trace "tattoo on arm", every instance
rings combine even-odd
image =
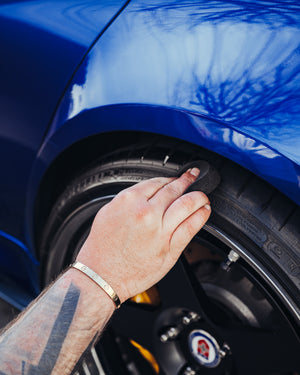
[[[72,371],[70,375],[74,375],[78,373],[81,373],[83,362],[85,361],[88,356],[90,356],[92,348],[93,348],[97,341],[99,337],[99,334],[98,331],[92,340],[89,345],[83,353],[76,364]]]
[[[54,367],[61,351],[62,346],[66,337],[70,327],[76,311],[78,302],[80,295],[80,289],[76,287],[72,282],[65,296],[62,306],[54,324],[45,348],[42,354],[37,366],[31,365],[27,366],[25,361],[22,362],[22,375],[46,375],[50,374]]]

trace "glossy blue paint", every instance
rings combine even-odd
[[[62,0],[50,1],[24,1],[0,1],[0,160],[0,230],[17,238],[27,247],[29,240],[26,230],[25,209],[27,191],[32,188],[28,183],[32,165],[57,105],[73,73],[92,43],[101,33],[125,3],[125,0],[100,2],[95,0],[75,1]],[[33,274],[32,260],[22,247],[14,245],[14,257],[23,259],[22,266],[25,274]],[[0,243],[0,252],[8,251],[9,247]],[[9,275],[9,268],[1,270]]]
[[[256,175],[260,175],[288,195],[296,198],[300,204],[298,180],[300,176],[300,170],[299,166],[265,144],[217,120],[213,120],[206,116],[183,110],[165,107],[133,104],[117,105],[105,106],[85,111],[69,120],[62,126],[43,144],[38,157],[34,175],[34,180],[41,178],[41,173],[59,154],[61,149],[64,149],[87,136],[91,136],[99,133],[99,129],[103,132],[117,131],[119,130],[151,132],[165,135],[192,142],[235,161],[253,171]]]
[[[300,199],[300,178],[298,166],[300,162],[299,90],[300,74],[300,6],[298,2],[280,3],[276,1],[153,1],[149,2],[136,0],[131,3],[118,19],[96,44],[74,78],[64,98],[48,135],[49,139],[59,128],[84,111],[106,105],[130,103],[168,107],[206,116],[216,123],[220,121],[229,134],[234,130],[241,135],[236,139],[224,136],[221,150],[212,143],[212,149],[240,163],[273,184],[299,203]],[[277,160],[274,154],[291,160],[293,167],[288,169],[270,169],[270,160]],[[182,123],[184,138],[197,144],[203,144],[200,133],[195,138],[192,131]],[[237,153],[228,155],[227,150],[244,136],[249,140],[247,146],[238,146]],[[148,123],[147,129],[142,123],[136,128],[159,133],[165,132],[166,125],[159,129],[157,125]],[[177,128],[173,125],[170,135],[178,137]],[[218,138],[214,133],[219,131],[211,129],[210,139]],[[259,148],[269,147],[269,152],[264,154]],[[107,127],[100,125],[97,132],[102,132]],[[255,157],[255,153],[260,153],[259,164]],[[120,123],[118,129],[127,128]]]
[[[25,194],[31,167],[48,125],[64,90],[75,69],[92,43],[119,10],[125,1],[110,1],[100,3],[94,0],[87,0],[83,2],[59,1],[36,1],[0,2],[0,46],[1,50],[0,81],[0,164],[1,176],[0,229],[10,233],[25,241],[23,228],[24,214]]]
[[[33,264],[37,265],[40,263],[34,258],[33,257],[28,248],[25,244],[16,238],[7,233],[4,232],[0,230],[0,237],[1,237],[8,240],[13,243],[13,244],[18,246],[18,248],[22,249],[28,256],[31,260]]]
[[[0,296],[5,299],[10,298],[15,300],[15,306],[19,308],[26,305],[31,299],[37,295],[39,291],[38,272],[38,267],[35,261],[27,250],[28,250],[26,246],[18,240],[7,234],[2,232],[0,235]]]
[[[6,300],[16,307],[20,309],[25,306],[39,293],[38,268],[39,262],[34,258],[26,245],[18,239],[0,230],[0,297]],[[20,249],[24,251],[20,254]],[[13,295],[15,299],[11,299]]]
[[[19,304],[25,294],[34,295],[38,290],[38,268],[34,264],[34,254],[30,236],[35,198],[41,179],[55,158],[70,145],[91,135],[120,130],[127,131],[133,130],[168,135],[203,146],[239,163],[271,183],[300,204],[300,128],[299,124],[300,36],[300,6],[297,1],[253,0],[214,0],[150,1],[132,0],[106,31],[106,26],[126,1],[68,0],[0,1],[0,168],[1,172],[0,195],[0,253],[1,264],[0,295],[16,281],[19,285]],[[103,35],[95,41],[104,29]],[[21,266],[22,274],[17,274]]]

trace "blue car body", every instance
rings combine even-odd
[[[0,196],[0,295],[16,306],[22,308],[39,292],[39,265],[34,237],[36,202],[44,179],[52,165],[74,145],[100,135],[110,134],[114,137],[125,132],[142,132],[168,136],[193,143],[215,152],[241,165],[267,181],[295,202],[300,205],[300,96],[299,92],[300,70],[300,4],[296,1],[242,1],[224,0],[142,1],[138,0],[124,1],[67,0],[29,1],[0,1],[0,91],[0,155],[1,171]]]

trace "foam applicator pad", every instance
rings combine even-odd
[[[218,186],[221,181],[220,175],[218,171],[206,161],[200,160],[196,160],[198,161],[193,161],[184,165],[178,172],[178,177],[183,173],[189,169],[195,167],[200,168],[200,173],[195,182],[191,185],[189,187],[185,192],[186,193],[193,191],[201,191],[207,194],[211,193]]]

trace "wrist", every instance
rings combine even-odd
[[[121,304],[120,300],[118,296],[111,286],[95,272],[90,268],[84,264],[78,261],[75,261],[71,266],[71,267],[76,269],[83,273],[85,275],[90,279],[104,291],[111,299],[115,304],[116,308],[119,308]]]
[[[73,283],[80,288],[81,297],[84,302],[86,306],[85,309],[97,312],[96,318],[100,318],[99,308],[101,305],[101,311],[107,312],[107,315],[111,316],[113,313],[116,307],[114,303],[111,298],[107,295],[105,291],[103,290],[96,284],[87,276],[80,271],[74,268],[69,268],[62,277],[64,283],[68,284]],[[105,305],[105,309],[103,309],[103,305]]]
[[[82,249],[75,260],[83,264],[89,268],[103,279],[106,283],[110,285],[119,298],[121,303],[125,302],[129,297],[125,282],[122,282],[122,271],[118,270],[117,268],[117,264],[112,264],[108,261],[102,258],[95,259],[90,256],[90,252],[85,247],[82,252]]]

